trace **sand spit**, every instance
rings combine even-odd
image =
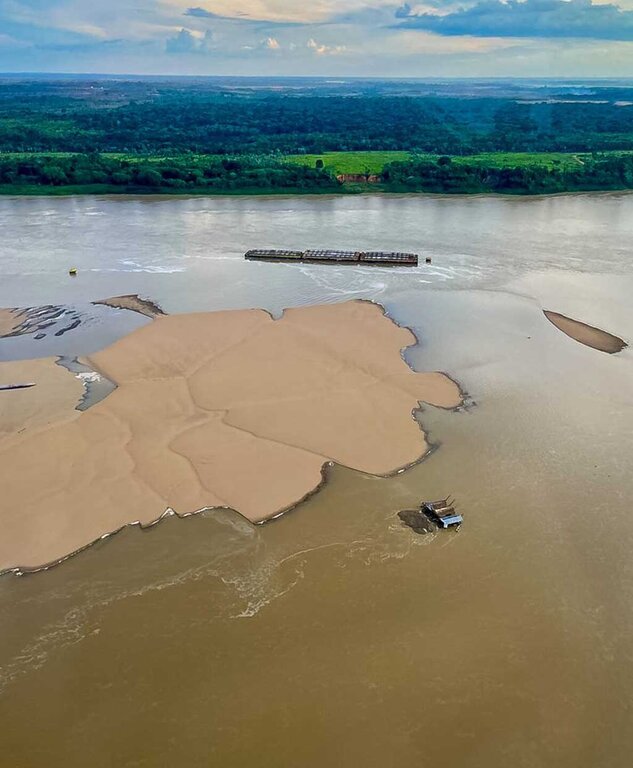
[[[160,306],[151,300],[142,298],[137,295],[131,294],[91,302],[96,305],[103,305],[119,309],[124,309],[136,312],[152,319],[164,315],[165,313]]]
[[[388,475],[419,460],[428,451],[424,436],[412,414],[420,402],[453,409],[462,401],[457,385],[441,373],[414,373],[402,359],[401,350],[415,342],[414,334],[390,321],[377,304],[354,302],[289,310],[278,321],[259,309],[161,317],[90,358],[90,366],[119,386],[109,397],[83,413],[75,410],[82,384],[52,360],[31,361],[27,372],[21,363],[0,363],[0,380],[27,378],[39,384],[31,390],[6,394],[4,409],[0,411],[0,484],[3,496],[0,511],[0,570],[36,568],[56,561],[129,524],[149,525],[170,509],[181,517],[204,508],[231,507],[253,522],[264,521],[297,504],[322,484],[324,466],[331,462],[376,475]],[[66,382],[50,404],[45,382]]]
[[[24,318],[24,311],[10,308],[0,308],[0,338],[6,337],[12,335],[18,330],[22,323]]]
[[[608,332],[555,312],[544,310],[544,313],[548,320],[564,333],[573,339],[589,347],[611,354],[617,353],[629,345],[620,338]]]

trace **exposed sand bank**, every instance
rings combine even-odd
[[[0,308],[0,338],[6,338],[20,336],[35,335],[35,339],[44,338],[48,333],[59,337],[81,325],[83,317],[76,310],[70,307],[50,305],[22,308]]]
[[[548,320],[564,333],[573,339],[589,347],[611,354],[619,352],[627,346],[626,342],[620,338],[608,332],[555,312],[544,310],[544,313]]]
[[[0,338],[7,336],[13,333],[19,328],[23,321],[23,311],[21,310],[9,308],[0,308]]]
[[[108,533],[134,522],[149,524],[170,508],[183,515],[208,507],[230,507],[254,522],[263,521],[296,504],[321,485],[323,465],[331,461],[368,473],[385,476],[418,461],[428,451],[424,435],[412,415],[419,402],[454,408],[462,401],[457,385],[442,373],[414,373],[401,358],[401,349],[416,342],[412,333],[388,320],[380,307],[363,301],[294,309],[276,321],[261,309],[161,317],[90,358],[91,365],[119,386],[108,398],[82,414],[73,409],[81,395],[79,382],[52,360],[34,361],[27,377],[39,384],[31,390],[5,394],[6,404],[0,414],[0,486],[4,492],[1,509],[0,570],[18,567],[34,568],[60,559]],[[45,381],[66,377],[67,386],[45,413],[42,408],[49,396]],[[1,363],[0,379],[24,378],[23,363]]]
[[[98,305],[103,305],[119,309],[125,309],[136,312],[152,319],[165,314],[161,307],[151,300],[142,298],[134,294],[130,294],[94,301],[93,304]]]
[[[0,385],[24,382],[33,382],[36,386],[32,388],[0,392],[0,455],[3,456],[4,446],[27,434],[33,435],[41,430],[74,418],[76,414],[74,408],[83,396],[84,390],[82,382],[56,363],[55,358],[38,359],[0,363]],[[0,522],[6,517],[4,497],[0,503]],[[4,489],[4,468],[0,466],[0,488]]]

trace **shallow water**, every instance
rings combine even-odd
[[[149,531],[129,530],[54,569],[36,576],[0,579],[0,764],[33,766],[190,765],[253,766],[392,765],[622,767],[630,765],[633,607],[632,565],[633,355],[630,348],[613,357],[582,346],[560,333],[541,314],[545,306],[633,340],[632,269],[633,195],[588,195],[537,199],[386,197],[133,200],[88,198],[0,200],[0,305],[79,304],[110,295],[135,292],[157,299],[169,312],[259,305],[277,313],[287,306],[360,297],[381,301],[394,319],[413,328],[421,343],[405,353],[412,367],[450,372],[468,393],[470,407],[457,413],[425,408],[421,419],[437,449],[425,463],[391,479],[377,479],[334,467],[323,490],[292,513],[266,526],[253,527],[231,512],[208,512],[184,521],[169,519]],[[242,252],[255,245],[395,248],[432,256],[434,264],[413,270],[244,263]],[[466,520],[460,531],[416,536],[398,520],[397,510],[451,492]],[[68,264],[79,267],[77,280],[67,278]]]

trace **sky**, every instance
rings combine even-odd
[[[633,77],[633,0],[430,0],[396,3],[386,0],[139,0],[0,0],[0,72],[32,72],[208,75],[320,76],[327,77]]]

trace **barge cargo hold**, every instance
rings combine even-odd
[[[245,258],[249,260],[261,260],[284,261],[290,261],[294,260],[299,261],[303,260],[304,253],[301,251],[269,249],[254,249],[249,251],[245,254]]]
[[[399,252],[392,252],[370,251],[369,252],[325,249],[309,249],[305,251],[270,249],[251,249],[245,255],[245,259],[260,261],[319,263],[354,264],[381,266],[418,266],[418,254]]]
[[[306,250],[303,255],[303,260],[309,262],[357,262],[360,260],[360,256],[359,252],[351,251],[323,250]]]
[[[409,266],[418,266],[418,257],[416,254],[399,252],[377,252],[365,252],[361,253],[360,261],[364,263],[372,263]]]

